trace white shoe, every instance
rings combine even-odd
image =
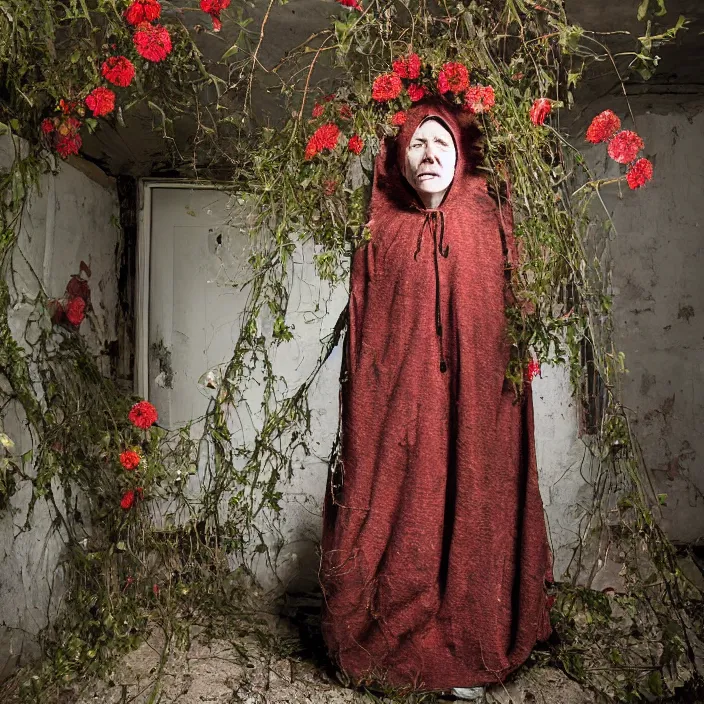
[[[486,688],[482,686],[477,687],[461,688],[453,688],[451,694],[456,697],[463,700],[483,700]]]

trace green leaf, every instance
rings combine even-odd
[[[658,4],[658,9],[654,14],[657,16],[662,16],[666,14],[667,12],[665,5],[665,0],[656,0]]]
[[[649,0],[642,0],[642,1],[638,8],[637,13],[637,18],[640,22],[645,19],[648,10],[649,4]]]

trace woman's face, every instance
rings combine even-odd
[[[406,152],[404,176],[419,195],[426,207],[437,207],[453,180],[456,162],[456,151],[452,135],[440,122],[434,119],[429,119],[420,124],[415,131]]]

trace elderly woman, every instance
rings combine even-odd
[[[341,378],[341,432],[339,453],[330,466],[325,504],[320,580],[324,596],[322,634],[331,657],[354,682],[429,690],[449,690],[458,697],[482,697],[484,685],[502,680],[528,658],[535,642],[551,635],[547,586],[552,580],[551,558],[538,483],[534,446],[532,397],[529,382],[519,403],[504,376],[511,348],[505,333],[506,254],[515,251],[509,207],[501,207],[489,196],[485,179],[476,172],[479,131],[470,116],[438,101],[415,105],[396,139],[388,143],[377,158],[369,224],[371,240],[355,252],[351,275],[348,325]]]

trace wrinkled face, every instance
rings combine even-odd
[[[457,155],[453,139],[449,131],[438,121],[434,119],[429,119],[420,124],[415,131],[406,152],[404,175],[410,184],[416,191],[425,204],[428,196],[433,196],[434,201],[442,197],[453,181]]]

